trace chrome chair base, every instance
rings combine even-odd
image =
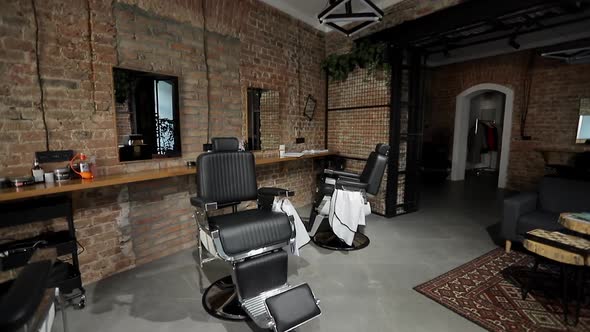
[[[216,281],[207,288],[204,293],[202,299],[202,303],[205,310],[211,315],[219,319],[235,321],[243,321],[249,319],[246,313],[242,308],[239,302],[237,293],[231,276],[227,276]]]
[[[312,237],[312,241],[317,245],[323,248],[331,250],[342,251],[353,251],[362,249],[367,247],[370,243],[370,239],[365,235],[359,232],[356,232],[352,245],[348,245],[334,234],[332,231],[327,231],[323,232],[318,232]]]

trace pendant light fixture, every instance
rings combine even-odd
[[[341,32],[349,37],[372,25],[382,20],[384,12],[369,0],[329,0],[329,6],[318,15],[319,22]],[[353,12],[353,2],[357,2],[354,10],[358,12]]]

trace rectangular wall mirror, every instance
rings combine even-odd
[[[248,88],[247,118],[248,138],[246,149],[251,150],[260,150],[277,149],[280,142],[281,125],[280,122],[279,93],[278,91],[253,88]]]
[[[582,98],[580,101],[580,106],[578,126],[576,138],[576,143],[581,144],[590,144],[590,98]]]
[[[180,126],[178,103],[178,77],[126,69],[114,68],[113,70],[117,131],[119,150],[119,161],[128,161],[141,160],[157,158],[181,157]]]

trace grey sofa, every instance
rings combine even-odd
[[[525,192],[508,198],[504,200],[504,204],[503,219],[501,227],[502,235],[506,241],[506,251],[509,252],[513,241],[521,242],[525,233],[533,229],[539,228],[549,230],[559,230],[563,228],[558,222],[559,214],[563,212],[579,212],[590,211],[590,182],[578,180],[550,177],[546,177],[541,180],[537,192]]]

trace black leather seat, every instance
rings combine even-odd
[[[266,246],[270,246],[288,242],[291,236],[290,222],[287,215],[267,210],[247,210],[231,214],[208,217],[209,225],[213,228],[219,230],[222,243],[226,253],[232,255],[240,254]]]

